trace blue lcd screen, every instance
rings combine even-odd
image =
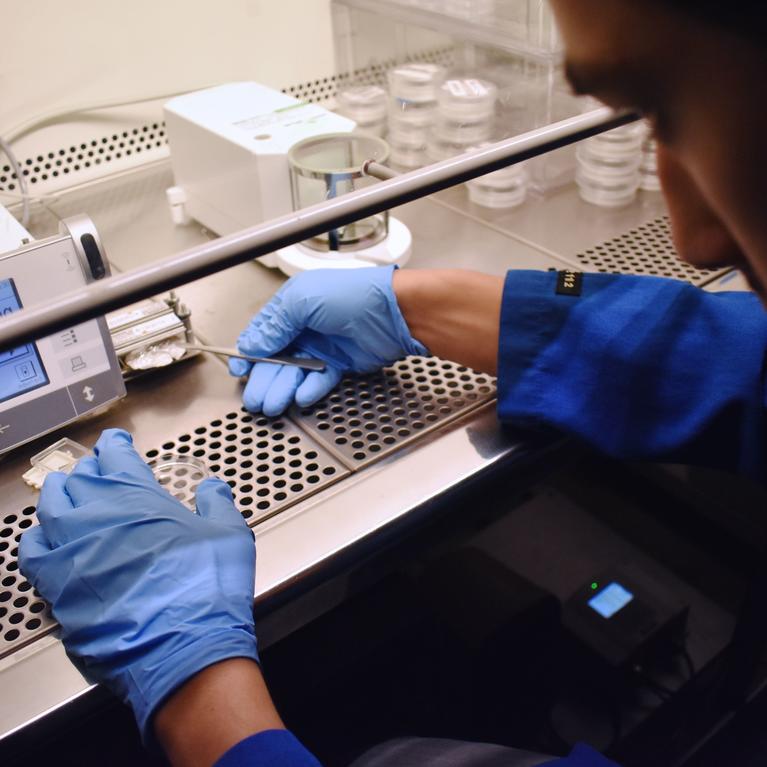
[[[45,385],[49,383],[48,377],[39,355],[35,344],[31,343],[10,350],[0,351],[0,402],[4,401]],[[22,307],[13,279],[0,280],[0,316],[6,316]]]
[[[634,599],[633,594],[617,582],[611,582],[597,594],[588,600],[588,605],[600,615],[605,618],[610,618]]]

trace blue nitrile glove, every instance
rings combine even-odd
[[[191,512],[159,485],[149,468],[133,448],[129,433],[116,429],[104,431],[94,448],[95,456],[81,459],[71,474],[51,473],[43,485],[36,513],[41,524],[22,534],[19,557],[22,572],[52,606],[66,650],[87,679],[105,683],[132,707],[145,741],[151,735],[151,715],[173,690],[205,667],[228,658],[243,657],[258,660],[252,610],[255,572],[255,549],[251,531],[234,505],[228,484],[216,479],[203,480],[196,491],[198,515]]]
[[[395,267],[367,267],[356,269],[324,269],[305,272],[290,279],[254,318],[238,338],[238,348],[242,353],[255,356],[270,356],[280,353],[323,360],[327,364],[324,371],[307,373],[299,368],[266,363],[251,364],[244,360],[231,358],[229,364],[230,372],[238,377],[251,373],[243,394],[243,403],[248,410],[272,416],[281,413],[294,401],[300,406],[305,407],[321,399],[337,385],[344,374],[372,372],[405,356],[428,354],[428,350],[411,336],[391,286]]]

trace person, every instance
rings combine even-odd
[[[517,423],[552,426],[620,457],[645,457],[717,466],[765,481],[767,315],[758,300],[767,301],[767,220],[763,210],[767,180],[766,106],[761,96],[767,70],[762,3],[743,1],[724,4],[710,0],[552,0],[566,47],[566,71],[575,91],[595,95],[611,106],[639,109],[651,121],[659,146],[658,163],[678,250],[688,262],[706,267],[730,264],[743,270],[755,292],[712,294],[673,280],[614,275],[511,272],[503,279],[471,272],[370,269],[307,273],[289,281],[240,336],[239,349],[249,354],[289,353],[314,355],[329,363],[323,373],[231,361],[231,373],[248,377],[243,396],[247,408],[275,415],[294,401],[304,406],[324,396],[347,371],[370,371],[406,354],[434,353],[498,376],[499,418]],[[52,473],[41,490],[38,525],[23,534],[19,554],[22,571],[51,604],[69,654],[88,677],[106,683],[132,706],[146,743],[158,743],[176,765],[317,765],[317,761],[281,723],[260,673],[252,614],[255,556],[251,536],[222,481],[206,480],[197,491],[198,516],[190,514],[157,485],[124,431],[104,432],[92,458],[83,459],[69,477]],[[383,744],[358,760],[365,767],[421,765],[608,765],[607,759],[583,745],[558,760],[495,746],[414,739]]]

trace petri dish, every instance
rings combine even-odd
[[[173,453],[162,453],[148,462],[157,481],[175,498],[192,511],[196,513],[196,503],[195,499],[197,486],[205,479],[213,476],[204,461],[195,457]]]
[[[390,92],[393,97],[411,102],[436,102],[437,90],[444,79],[446,71],[444,67],[430,63],[410,63],[390,69],[387,74]]]

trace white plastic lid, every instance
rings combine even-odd
[[[385,118],[387,114],[387,94],[383,88],[373,85],[366,86],[356,86],[339,91],[336,96],[338,105],[337,112],[349,117],[359,123],[374,123]]]
[[[476,122],[490,119],[494,114],[495,103],[497,98],[497,87],[491,82],[475,78],[464,78],[460,79],[449,79],[440,86],[438,97],[440,112],[444,117],[458,121],[465,121]]]
[[[391,96],[412,101],[430,101],[435,100],[438,86],[445,78],[445,67],[429,63],[411,63],[391,69],[387,74]]]

